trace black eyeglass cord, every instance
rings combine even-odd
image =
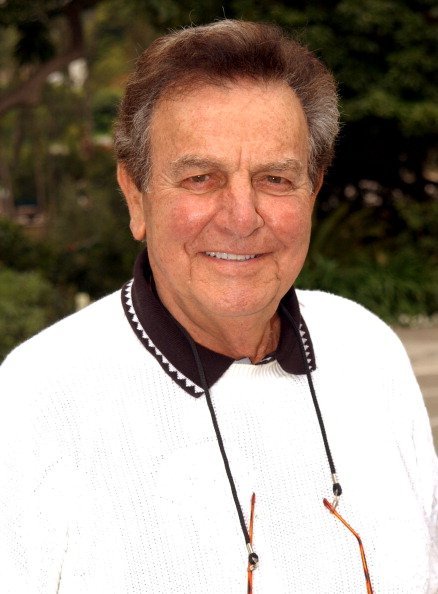
[[[192,338],[181,325],[180,327],[190,346],[198,369],[202,387],[204,391],[207,403],[216,435],[217,440],[220,450],[234,501],[245,542],[248,553],[248,567],[252,570],[256,569],[259,559],[257,554],[253,551],[248,531],[245,522],[240,502],[228,459],[212,402],[210,393],[203,366],[197,349],[196,344]]]
[[[195,342],[187,331],[178,322],[178,325],[190,345],[196,364],[210,414],[233,498],[247,549],[248,553],[248,566],[251,572],[258,567],[259,557],[253,550],[248,531],[245,522],[240,502],[221,434],[212,401],[204,369]],[[306,354],[301,334],[295,321],[291,315],[283,305],[281,305],[282,312],[291,324],[297,339],[300,348],[301,356],[305,366],[306,375],[324,444],[325,449],[330,468],[333,484],[333,492],[336,499],[342,494],[342,489],[340,484],[337,479],[336,471],[331,452],[320,408],[318,403],[309,365]]]
[[[281,310],[291,324],[297,339],[300,348],[302,359],[305,365],[306,375],[313,402],[319,425],[331,473],[333,484],[333,492],[336,498],[342,494],[342,488],[337,479],[336,470],[328,441],[327,435],[313,382],[311,371],[307,358],[300,330],[292,316],[283,304],[281,304]]]

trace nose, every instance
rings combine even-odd
[[[222,193],[220,208],[216,217],[216,223],[226,232],[236,238],[243,238],[248,237],[264,224],[263,218],[259,211],[259,207],[257,195],[252,185],[250,180],[238,180],[234,181],[230,181],[224,189]]]

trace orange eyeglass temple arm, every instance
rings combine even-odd
[[[251,509],[250,514],[249,531],[250,544],[252,545],[253,541],[253,537],[254,515],[255,503],[256,497],[254,492],[251,498]],[[248,567],[248,581],[247,594],[252,594],[253,590],[253,570]]]
[[[325,506],[336,518],[340,520],[345,527],[355,536],[357,540],[359,545],[362,562],[366,583],[367,590],[367,594],[374,594],[372,587],[371,581],[366,559],[364,548],[361,539],[359,535],[346,521],[336,510],[333,506],[328,500],[324,498],[323,502]]]

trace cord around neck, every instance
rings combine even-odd
[[[306,371],[306,375],[313,402],[319,425],[324,444],[324,446],[329,464],[333,482],[333,492],[336,498],[342,494],[342,488],[337,479],[336,469],[333,459],[328,441],[327,435],[321,412],[317,398],[314,386],[310,367],[308,363],[303,342],[299,328],[293,318],[285,307],[281,305],[282,311],[291,324],[297,339]]]
[[[254,551],[252,547],[248,530],[246,526],[240,502],[221,434],[201,359],[195,342],[185,328],[178,323],[181,331],[190,345],[197,367],[200,379],[201,386],[205,394],[206,401],[208,406],[219,447],[232,494],[248,553],[248,566],[253,570],[257,568],[259,561],[259,557]],[[327,436],[321,412],[316,395],[309,364],[307,360],[305,349],[300,331],[295,321],[284,305],[280,305],[282,311],[287,319],[291,324],[300,348],[301,355],[306,371],[306,375],[311,395],[318,421],[329,465],[333,483],[333,492],[337,501],[342,492],[341,486],[337,479],[336,471]]]
[[[258,566],[258,556],[253,550],[251,545],[249,533],[246,526],[234,479],[232,475],[230,466],[223,442],[214,408],[212,402],[210,393],[203,366],[195,342],[186,330],[180,325],[181,330],[187,339],[193,353],[198,370],[201,382],[201,387],[203,388],[220,450],[235,505],[248,553],[248,565],[254,569]]]

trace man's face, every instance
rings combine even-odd
[[[199,324],[234,317],[259,316],[269,318],[274,314],[280,300],[293,283],[302,267],[308,248],[312,212],[315,196],[308,178],[308,127],[299,101],[286,84],[241,81],[228,87],[204,86],[181,96],[161,100],[154,111],[151,132],[152,173],[148,192],[130,199],[126,190],[131,216],[131,228],[137,240],[146,236],[148,253],[157,289],[163,302],[175,317]]]

